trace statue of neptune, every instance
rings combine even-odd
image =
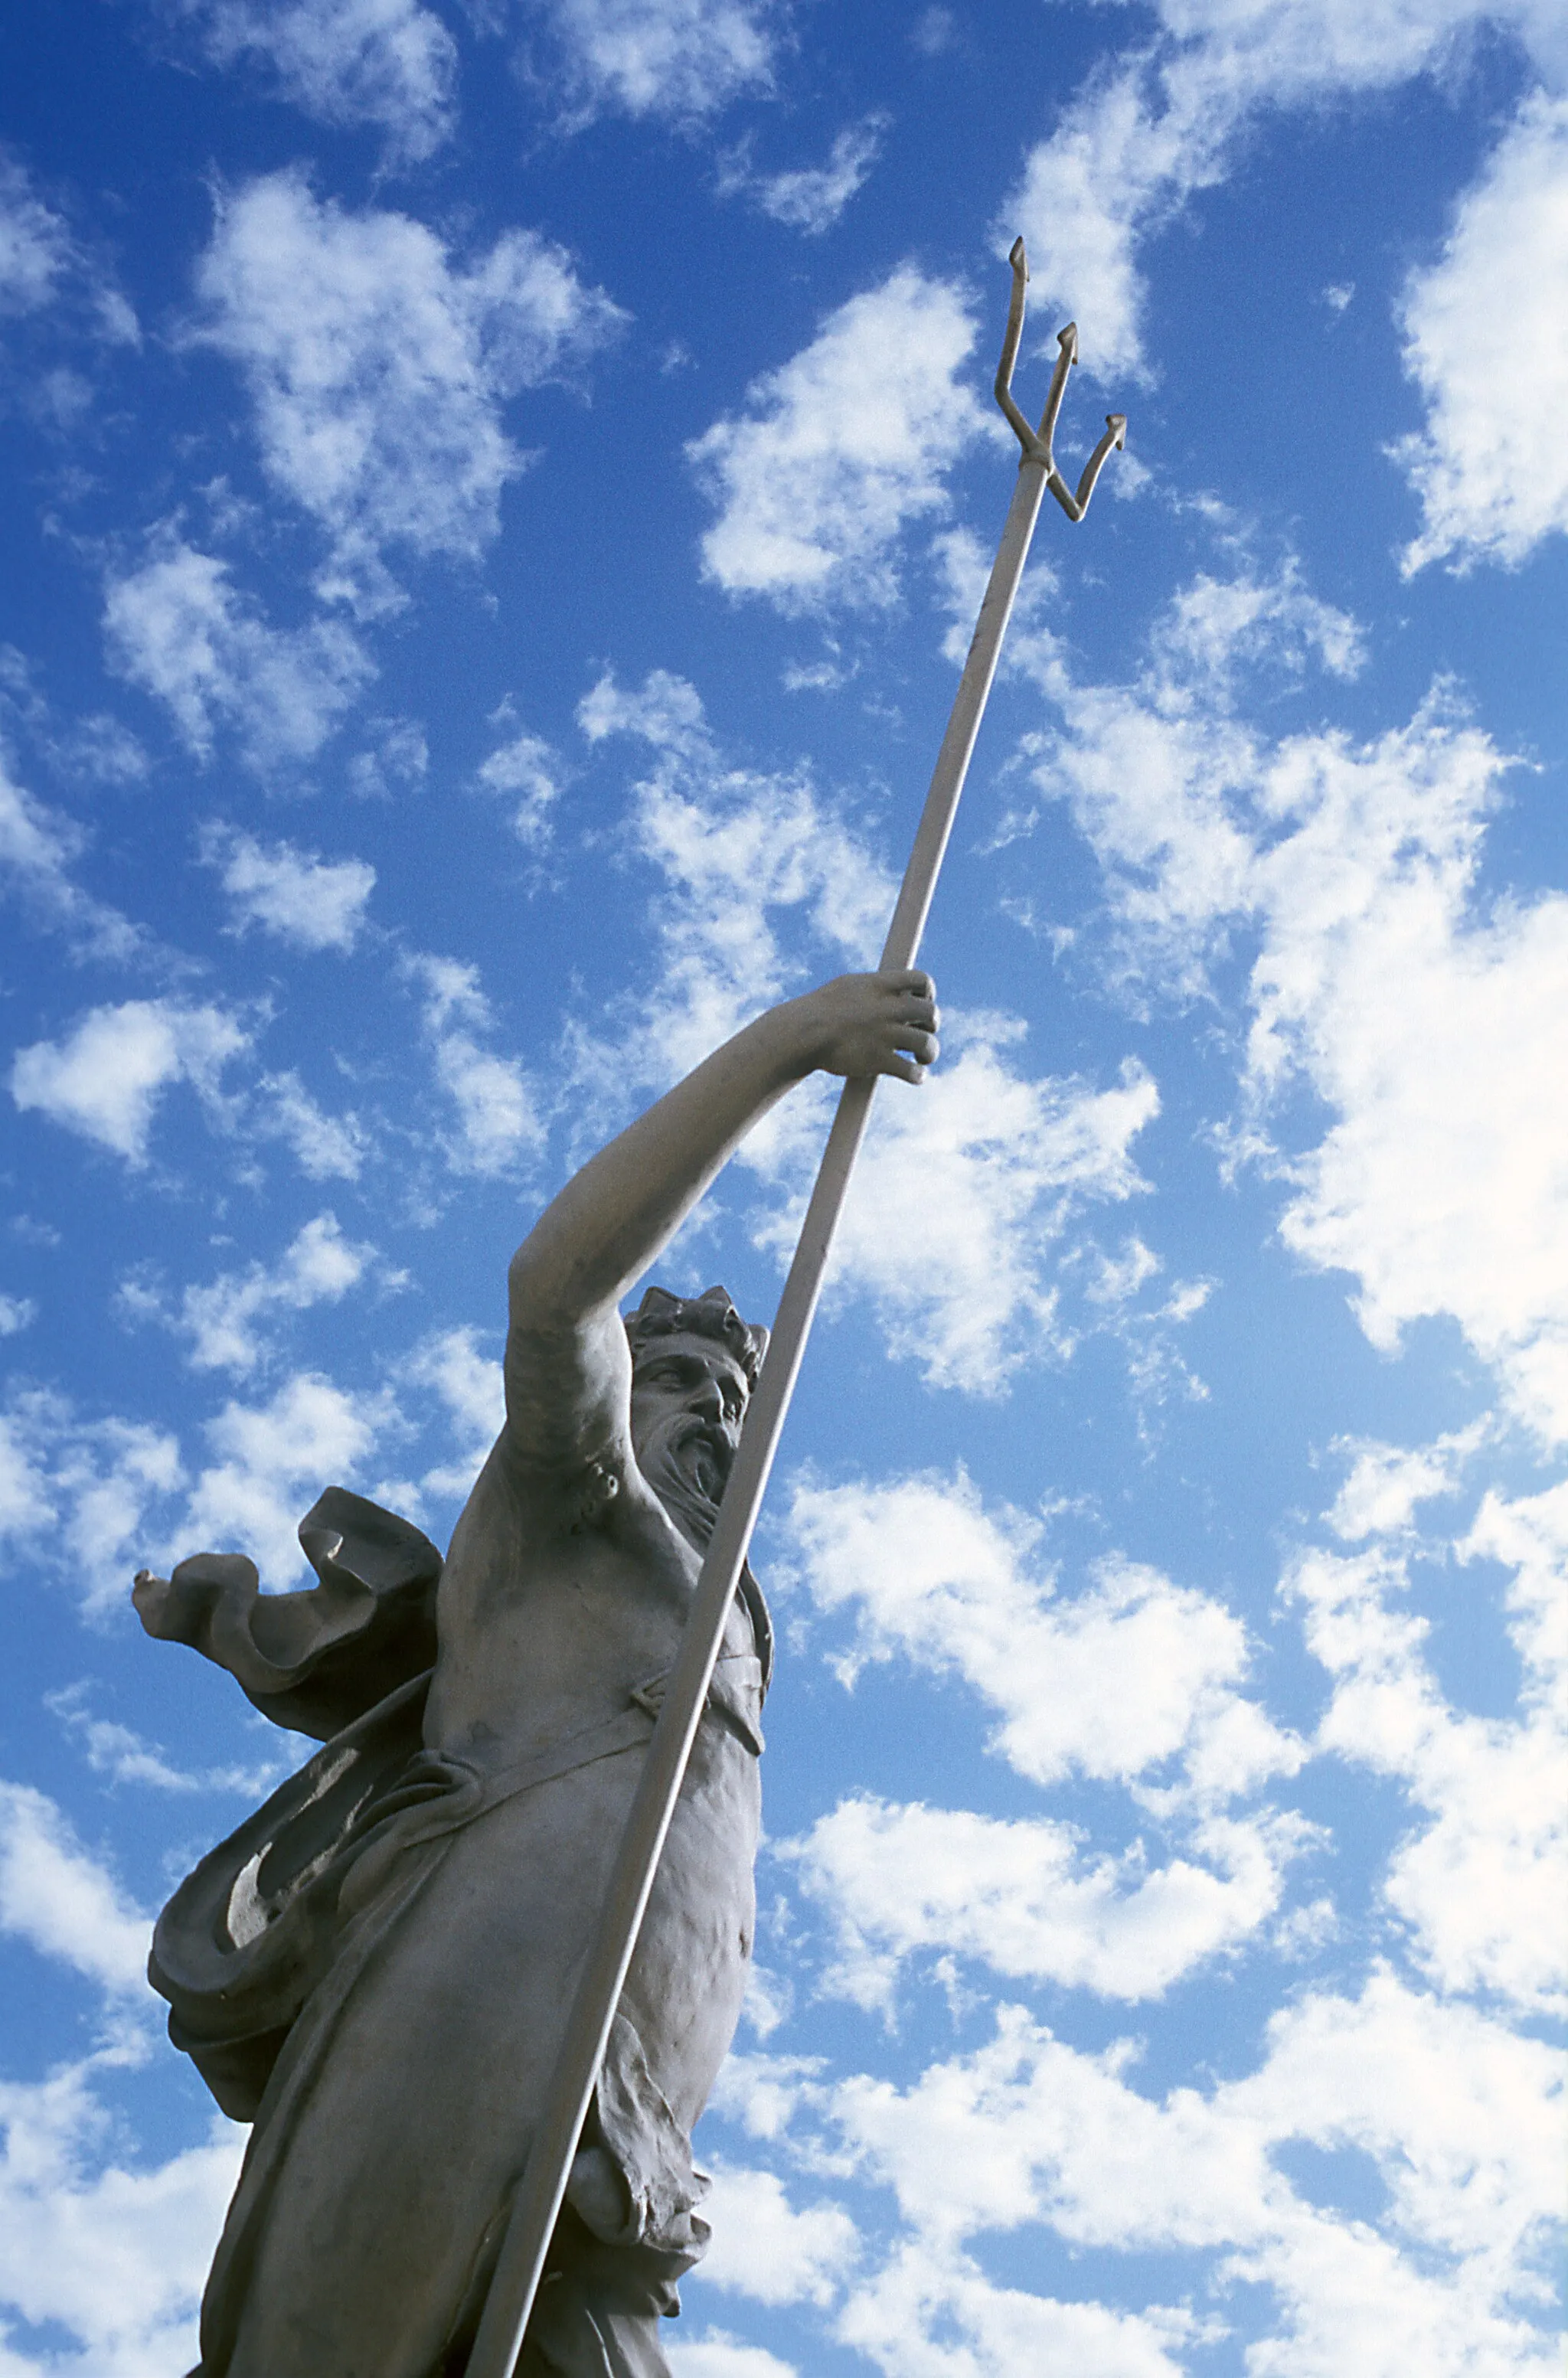
[[[324,1747],[184,1882],[159,1920],[150,1973],[171,2005],[170,2029],[228,2113],[255,2126],[203,2301],[199,2378],[461,2378],[593,1919],[766,1343],[718,1288],[688,1301],[652,1288],[629,1320],[618,1308],[754,1123],[812,1071],[919,1081],[938,1052],[933,985],[913,971],[842,978],[760,1016],[591,1160],[545,1211],[510,1264],[505,1422],[442,1558],[417,1529],[341,1488],[325,1492],[299,1531],[318,1583],[307,1592],[262,1596],[247,1558],[203,1554],[137,1582],[136,1603],[150,1633],[190,1643],[232,1672],[257,1707]],[[708,2236],[688,2142],[736,2023],[752,1942],[760,1711],[772,1650],[765,1605],[748,1573],[732,1607],[716,1675],[527,2335],[525,2378],[668,2378],[658,2329]]]

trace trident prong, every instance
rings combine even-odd
[[[1023,449],[1020,467],[1035,462],[1044,466],[1048,488],[1071,522],[1082,522],[1102,467],[1112,450],[1125,447],[1126,415],[1119,414],[1107,414],[1107,428],[1085,466],[1075,495],[1062,478],[1052,451],[1057,421],[1069,372],[1077,360],[1078,336],[1075,323],[1069,323],[1059,334],[1059,353],[1038,431],[1033,429],[1011,395],[1011,379],[1023,330],[1028,270],[1024,240],[1019,235],[1009,255],[1013,277],[1007,328],[995,383],[995,397]]]

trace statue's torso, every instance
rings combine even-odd
[[[623,1712],[633,1694],[669,1669],[677,1651],[700,1567],[699,1557],[640,1478],[622,1487],[593,1519],[569,1530],[556,1525],[532,1503],[502,1441],[487,1459],[454,1533],[438,1593],[439,1653],[425,1719],[426,1744],[487,1771],[533,1756],[562,1737]],[[726,1654],[754,1651],[751,1620],[739,1603],[731,1612],[722,1650]]]

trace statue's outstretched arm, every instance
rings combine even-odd
[[[509,1428],[515,1450],[532,1468],[626,1459],[629,1359],[617,1309],[622,1297],[658,1255],[747,1133],[792,1085],[819,1070],[844,1076],[880,1074],[917,1084],[938,1053],[936,997],[929,976],[918,971],[844,976],[767,1012],[729,1040],[583,1167],[542,1216],[510,1264],[507,1370]]]

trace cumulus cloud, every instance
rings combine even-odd
[[[421,726],[412,719],[368,720],[367,727],[377,739],[372,747],[354,755],[348,764],[348,778],[353,790],[363,799],[391,799],[396,786],[417,789],[426,777],[429,757],[427,739]]]
[[[1141,1839],[1116,1856],[1087,1854],[1073,1826],[1046,1820],[997,1820],[968,1809],[942,1809],[858,1796],[844,1801],[783,1850],[835,1928],[834,1956],[820,1987],[870,2008],[892,2009],[900,1971],[913,1958],[960,1957],[1010,1977],[1048,1981],[1124,2001],[1155,1998],[1206,1960],[1252,1936],[1279,1906],[1283,1865],[1302,1839],[1299,1825],[1208,1821],[1192,1844],[1203,1862],[1182,1856],[1152,1869]]]
[[[71,1588],[90,1615],[125,1608],[134,1571],[144,1567],[162,1568],[195,1550],[239,1550],[252,1555],[270,1588],[303,1582],[296,1523],[328,1482],[377,1486],[388,1468],[387,1452],[407,1430],[389,1389],[342,1388],[317,1370],[290,1373],[265,1400],[228,1399],[200,1425],[204,1449],[185,1450],[174,1435],[121,1416],[92,1418],[45,1388],[18,1388],[0,1415],[0,1536]],[[338,1260],[328,1240],[322,1264]]]
[[[237,2172],[244,2142],[236,2128],[220,2123],[207,2141],[159,2163],[140,2158],[134,2168],[116,2158],[126,2116],[106,2093],[114,2072],[141,2061],[150,1917],[132,1902],[113,1868],[86,1845],[54,1801],[28,1786],[0,1783],[0,1930],[56,1967],[66,1966],[91,1985],[107,2025],[108,2044],[85,2060],[58,2064],[42,2082],[0,2081],[0,2302],[7,2313],[1,2361],[8,2378],[33,2378],[45,2365],[21,2350],[14,2321],[49,2333],[48,2368],[78,2378],[149,2378],[157,2370],[184,2366],[195,2349],[195,2313],[206,2268]]]
[[[0,315],[20,315],[46,306],[72,261],[74,246],[66,222],[37,195],[23,166],[0,151]]]
[[[315,1500],[325,1480],[352,1484],[399,1425],[395,1406],[387,1392],[345,1391],[319,1372],[301,1371],[285,1381],[264,1405],[230,1402],[204,1426],[210,1458],[196,1477],[184,1508],[162,1531],[156,1550],[175,1557],[204,1548],[246,1552],[257,1564],[266,1584],[281,1588],[299,1585],[303,1567],[296,1531],[298,1519]],[[154,1546],[144,1556],[151,1566]]]
[[[704,2215],[713,2222],[714,2240],[701,2265],[705,2282],[772,2305],[809,2301],[821,2306],[832,2301],[842,2273],[856,2257],[860,2242],[855,2222],[842,2207],[830,2202],[796,2209],[777,2174],[763,2169],[720,2166]]]
[[[386,545],[424,556],[476,557],[498,532],[500,491],[527,462],[501,426],[505,401],[582,359],[624,318],[605,294],[581,282],[567,254],[533,232],[512,229],[467,264],[455,259],[425,224],[390,210],[349,210],[333,199],[317,200],[303,174],[286,170],[227,193],[196,278],[208,342],[234,361],[250,389],[265,468],[275,486],[316,519],[329,538],[333,555],[318,582],[322,593],[373,609],[401,600],[380,558]]]
[[[235,2127],[218,2123],[208,2139],[159,2163],[118,2161],[111,2144],[126,2118],[102,2094],[112,2060],[101,2057],[62,2066],[41,2084],[0,2084],[0,2300],[15,2318],[49,2335],[48,2361],[23,2356],[14,2329],[8,2336],[4,2365],[7,2377],[143,2378],[188,2365],[197,2349],[196,2312],[206,2270],[238,2171],[244,2139]]]
[[[830,316],[810,345],[752,385],[745,414],[719,421],[688,447],[688,456],[720,515],[702,539],[703,570],[729,594],[761,594],[785,612],[847,605],[887,605],[898,593],[895,544],[909,522],[940,516],[947,507],[945,474],[968,445],[990,433],[990,418],[961,374],[975,342],[975,328],[960,290],[906,265]]]
[[[168,998],[94,1008],[60,1042],[40,1041],[18,1051],[11,1068],[10,1093],[20,1111],[36,1111],[123,1157],[134,1167],[144,1166],[154,1116],[164,1092],[177,1082],[188,1082],[209,1107],[219,1104],[222,1067],[249,1045],[249,1036],[232,1014],[212,1005],[194,1006]]]
[[[1333,1451],[1349,1461],[1348,1473],[1325,1519],[1332,1530],[1343,1539],[1353,1543],[1372,1535],[1399,1536],[1410,1529],[1416,1509],[1424,1502],[1454,1493],[1467,1459],[1486,1438],[1485,1422],[1414,1448],[1402,1448],[1372,1440],[1347,1438],[1336,1440]]]
[[[726,161],[720,179],[721,196],[744,191],[761,212],[812,237],[831,229],[864,184],[880,155],[888,118],[876,113],[840,132],[834,139],[825,166],[799,167],[767,174],[754,171],[748,142]]]
[[[547,1134],[533,1086],[520,1062],[484,1045],[496,1025],[474,967],[425,954],[408,960],[404,973],[424,993],[424,1025],[438,1083],[456,1108],[458,1130],[444,1142],[449,1163],[454,1171],[485,1176],[507,1174],[538,1158]]]
[[[177,1440],[170,1434],[125,1418],[88,1421],[46,1389],[17,1391],[0,1420],[0,1535],[65,1579],[89,1611],[122,1604],[143,1546],[148,1514],[168,1512],[186,1478]]]
[[[300,950],[350,952],[364,925],[365,906],[376,881],[376,871],[368,862],[355,859],[329,861],[286,842],[267,846],[238,829],[212,825],[201,835],[201,855],[206,863],[220,870],[222,885],[233,902],[237,930],[255,924]]]
[[[1195,195],[1227,178],[1259,113],[1266,107],[1307,107],[1334,96],[1386,89],[1440,67],[1457,43],[1485,24],[1502,25],[1521,40],[1547,77],[1560,85],[1568,59],[1552,0],[1517,0],[1500,10],[1480,8],[1474,0],[1376,1],[1363,8],[1341,0],[1310,0],[1289,10],[1246,0],[1160,0],[1156,38],[1095,73],[1067,105],[1053,131],[1033,148],[998,220],[1002,246],[1020,229],[1028,240],[1036,303],[1079,319],[1085,366],[1104,375],[1146,374],[1140,244],[1167,226]]]
[[[617,1037],[614,1051],[581,1041],[579,1062],[603,1072],[606,1094],[629,1064],[632,1088],[666,1087],[763,1007],[802,979],[806,963],[791,943],[806,936],[841,963],[870,964],[892,899],[892,881],[850,823],[820,796],[806,772],[772,776],[727,764],[709,729],[700,698],[688,681],[656,669],[634,691],[606,674],[579,705],[579,722],[591,745],[622,735],[650,747],[653,767],[632,789],[625,838],[629,854],[652,868],[661,883],[652,919],[660,950],[655,985],[647,988],[649,1027],[640,1037],[642,1059]]]
[[[45,1795],[29,1786],[0,1783],[0,1927],[43,1955],[63,1961],[113,1994],[132,1994],[143,1988],[150,1929],[150,1919],[132,1904],[116,1880],[80,1844],[62,1811]]]
[[[1074,2371],[1154,2372],[1186,2366],[1169,2357],[1194,2339],[1190,2316],[1154,2302],[1134,2313],[999,2288],[969,2249],[971,2240],[1038,2223],[1071,2251],[1195,2252],[1213,2284],[1242,2279],[1272,2288],[1281,2309],[1265,2365],[1280,2378],[1394,2368],[1416,2339],[1422,2367],[1452,2378],[1478,2366],[1544,2378],[1552,2346],[1519,2308],[1539,2293],[1535,2262],[1557,2213],[1556,2145],[1562,2062],[1553,2050],[1464,2007],[1446,2007],[1379,1972],[1355,1998],[1311,1992],[1273,2018],[1261,2064],[1204,2092],[1179,2086],[1161,2099],[1131,2085],[1128,2044],[1094,2057],[1071,2048],[1016,2008],[1000,2012],[994,2038],[975,2053],[931,2065],[905,2090],[869,2076],[795,2085],[796,2105],[817,2123],[817,2140],[896,2194],[904,2231],[851,2292],[837,2328],[885,2370],[926,2377],[1046,2358],[1028,2347],[1053,2342]],[[1297,2141],[1370,2156],[1388,2194],[1378,2216],[1296,2190],[1277,2161]]]
[[[536,0],[534,12],[545,23],[554,53],[551,86],[568,123],[580,126],[604,113],[694,122],[712,114],[746,90],[766,90],[771,84],[774,44],[768,0]]]
[[[929,1673],[963,1677],[996,1715],[991,1745],[1020,1774],[1043,1784],[1074,1772],[1092,1778],[1154,1781],[1179,1761],[1187,1788],[1201,1800],[1222,1800],[1300,1764],[1301,1747],[1239,1691],[1250,1663],[1245,1628],[1222,1603],[1125,1560],[1103,1562],[1091,1587],[1065,1595],[1037,1562],[1041,1526],[1013,1511],[990,1512],[963,1473],[832,1486],[806,1476],[794,1487],[784,1539],[805,1591],[823,1616],[846,1615],[854,1630],[836,1664],[849,1683],[862,1663],[904,1658]]]
[[[997,1396],[1028,1361],[1069,1348],[1051,1267],[1072,1220],[1091,1205],[1122,1201],[1146,1187],[1132,1157],[1132,1143],[1159,1111],[1156,1087],[1142,1066],[1129,1062],[1117,1086],[1103,1090],[1077,1079],[1022,1076],[1010,1053],[1018,1037],[1009,1018],[979,1018],[943,1028],[957,1047],[913,1096],[891,1087],[880,1093],[835,1243],[833,1280],[841,1291],[869,1296],[892,1355],[919,1363],[930,1385]],[[760,1229],[760,1241],[786,1256],[799,1225],[801,1205]],[[944,1218],[940,1233],[928,1231],[933,1211]],[[917,1267],[907,1258],[916,1244],[924,1250]]]
[[[467,1325],[434,1333],[413,1351],[401,1375],[413,1386],[432,1391],[443,1408],[456,1449],[452,1456],[425,1472],[418,1483],[422,1494],[465,1497],[484,1460],[499,1434],[506,1411],[501,1361],[482,1350],[477,1330]]]
[[[248,1125],[255,1138],[281,1140],[288,1146],[303,1173],[311,1180],[358,1179],[371,1143],[368,1132],[353,1111],[332,1116],[320,1106],[293,1071],[261,1075],[249,1109]]]
[[[219,724],[231,727],[251,764],[262,770],[303,764],[320,750],[377,670],[360,643],[340,620],[317,620],[297,630],[275,629],[233,584],[228,564],[195,549],[169,529],[154,538],[150,557],[140,568],[109,579],[103,617],[111,666],[166,704],[190,751],[204,763],[211,758]]]
[[[139,335],[134,313],[106,273],[78,241],[65,215],[43,198],[22,162],[0,145],[0,320],[58,313],[63,306],[76,317],[77,324],[95,339],[134,343]],[[87,393],[72,385],[74,375],[48,372],[40,393],[42,408],[68,420]],[[53,400],[48,381],[58,384]]]
[[[1023,1363],[1064,1345],[1051,1271],[1072,1219],[1094,1203],[1121,1202],[1143,1187],[1131,1146],[1159,1109],[1155,1083],[1135,1064],[1112,1087],[1022,1075],[1014,1053],[1021,1028],[1007,1016],[949,1017],[946,1058],[917,1094],[891,1084],[880,1095],[834,1250],[838,1293],[868,1296],[892,1349],[920,1362],[931,1381],[974,1393],[998,1393]],[[872,966],[895,890],[862,832],[819,792],[806,773],[767,775],[725,764],[690,684],[657,670],[636,691],[604,678],[579,707],[591,743],[625,734],[651,746],[654,767],[632,790],[626,845],[663,880],[651,913],[660,955],[655,983],[640,992],[646,1026],[638,1051],[581,1028],[573,1044],[577,1070],[604,1114],[634,1090],[664,1088],[764,1006],[832,966]],[[753,1243],[788,1259],[825,1127],[829,1088],[819,1083],[778,1107],[746,1141],[737,1162],[783,1197],[750,1217]],[[927,1244],[933,1197],[950,1221],[917,1268],[905,1260],[910,1243]]]
[[[721,2330],[712,2330],[702,2336],[671,2344],[667,2354],[676,2378],[799,2378],[796,2368],[765,2348],[748,2345]]]
[[[427,157],[445,141],[454,124],[457,47],[439,16],[415,0],[165,0],[174,14],[191,27],[211,62],[221,68],[252,62],[269,75],[280,95],[317,120],[331,125],[372,124],[384,129],[392,161],[413,162]]]
[[[1522,1910],[1557,1907],[1568,1901],[1568,1822],[1563,1819],[1562,1784],[1568,1763],[1562,1699],[1568,1651],[1558,1618],[1568,1560],[1568,1488],[1515,1502],[1490,1494],[1459,1555],[1503,1561],[1516,1572],[1510,1594],[1510,1631],[1526,1674],[1520,1715],[1505,1722],[1454,1710],[1440,1691],[1422,1650],[1428,1624],[1397,1607],[1406,1579],[1402,1561],[1377,1550],[1353,1556],[1306,1553],[1287,1577],[1286,1591],[1304,1605],[1308,1647],[1334,1678],[1333,1695],[1317,1733],[1320,1748],[1402,1780],[1412,1803],[1431,1820],[1394,1852],[1383,1885],[1387,1904],[1412,1930],[1418,1957],[1444,1990],[1494,1989],[1526,2008],[1560,2010],[1568,2000],[1568,1941],[1560,1924],[1521,1922]]]
[[[1517,565],[1549,534],[1568,530],[1568,460],[1555,429],[1568,406],[1568,321],[1561,296],[1568,273],[1568,100],[1531,95],[1459,207],[1454,227],[1438,262],[1412,275],[1402,306],[1406,369],[1420,387],[1427,412],[1426,429],[1402,440],[1394,450],[1422,504],[1423,527],[1403,556],[1406,573],[1451,555],[1460,567],[1482,558]],[[1507,367],[1499,370],[1493,326],[1506,325]]]
[[[257,1369],[270,1350],[266,1327],[271,1316],[336,1303],[361,1281],[377,1250],[347,1240],[333,1214],[327,1210],[305,1225],[270,1270],[257,1261],[204,1285],[188,1285],[174,1305],[147,1279],[134,1276],[121,1285],[121,1308],[135,1318],[157,1320],[187,1340],[189,1363],[197,1370],[224,1369],[245,1376]]]
[[[562,772],[559,758],[546,740],[521,727],[509,696],[489,718],[491,727],[514,730],[482,763],[476,774],[480,787],[511,805],[511,823],[520,840],[532,848],[540,848],[550,839],[553,830],[552,811],[561,792]]]
[[[259,1799],[280,1780],[285,1763],[275,1759],[249,1765],[193,1769],[178,1767],[162,1747],[117,1721],[104,1717],[92,1707],[93,1684],[86,1679],[44,1696],[44,1704],[80,1749],[92,1771],[109,1778],[112,1782],[175,1794],[233,1792]]]
[[[1256,935],[1238,1154],[1261,1157],[1289,1184],[1280,1229],[1286,1243],[1314,1265],[1351,1274],[1360,1325],[1385,1350],[1418,1317],[1449,1314],[1499,1376],[1511,1407],[1547,1438],[1568,1437],[1568,1252],[1558,1220],[1568,1170],[1568,1118],[1558,1092],[1561,1017],[1568,979],[1568,905],[1558,893],[1491,905],[1475,892],[1486,826],[1500,799],[1508,759],[1441,686],[1406,724],[1362,741],[1322,729],[1269,742],[1238,718],[1234,688],[1213,676],[1208,645],[1179,602],[1155,635],[1150,665],[1133,686],[1079,686],[1046,656],[1068,724],[1035,778],[1042,799],[1064,796],[1101,864],[1117,967],[1125,979],[1185,997],[1203,990],[1239,926]],[[1328,667],[1354,665],[1350,623],[1318,613],[1299,583],[1253,618],[1261,668],[1277,643],[1291,668],[1315,649]],[[1275,1119],[1302,1086],[1323,1103],[1328,1126],[1309,1138],[1299,1120],[1276,1142]],[[1226,607],[1209,593],[1202,609],[1219,617]]]
[[[144,934],[116,909],[86,893],[71,871],[88,839],[75,822],[36,799],[13,779],[0,751],[0,878],[20,901],[28,914],[45,928],[62,931],[78,955],[121,961],[134,955],[143,945]]]

